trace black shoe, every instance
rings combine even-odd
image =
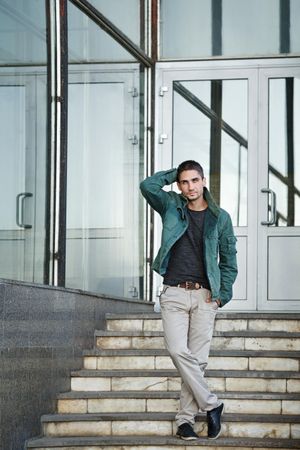
[[[199,437],[194,431],[192,427],[189,423],[183,423],[183,424],[179,426],[176,435],[179,437],[184,440],[194,440],[199,439]]]
[[[221,429],[221,416],[224,410],[224,405],[222,402],[221,405],[216,408],[212,409],[212,410],[207,412],[208,435],[209,440],[210,439],[215,439],[220,435]]]

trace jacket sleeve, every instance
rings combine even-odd
[[[163,213],[168,203],[170,194],[162,189],[164,186],[169,185],[176,181],[177,175],[177,168],[166,171],[162,171],[158,172],[142,181],[140,185],[141,192],[144,197],[153,209],[155,209],[159,214]]]
[[[236,252],[237,254],[236,245],[237,240],[234,234],[232,222],[230,217],[228,213],[224,225],[220,234],[219,241],[219,266],[221,278],[220,295],[221,306],[224,306],[232,297],[232,287],[235,280],[238,272],[237,265]]]

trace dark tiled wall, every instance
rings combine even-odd
[[[23,450],[26,439],[39,435],[41,431],[40,418],[42,414],[55,412],[55,401],[57,393],[70,390],[70,371],[82,368],[82,350],[93,347],[93,334],[95,329],[104,329],[106,312],[130,313],[153,310],[153,306],[147,302],[125,300],[86,294],[76,291],[0,280],[0,450]]]

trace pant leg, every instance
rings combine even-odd
[[[180,373],[184,385],[183,390],[189,392],[189,395],[184,402],[184,411],[181,407],[180,413],[176,417],[177,425],[187,422],[194,423],[194,417],[200,408],[204,411],[212,409],[218,405],[218,401],[215,395],[210,393],[206,384],[203,378],[203,373],[197,359],[192,353],[189,347],[191,341],[193,349],[197,347],[196,343],[198,332],[194,332],[196,324],[191,323],[191,317],[194,323],[193,308],[195,309],[195,297],[191,294],[196,291],[187,291],[181,288],[173,287],[168,287],[162,295],[160,300],[162,317],[166,348],[169,352],[174,364]],[[191,398],[195,400],[197,407],[195,412],[195,406]],[[213,310],[211,306],[209,310]],[[199,312],[198,319],[201,314]]]
[[[217,308],[215,303],[206,303],[205,300],[209,292],[204,289],[191,291],[192,303],[192,307],[190,313],[190,322],[188,338],[188,347],[192,354],[196,358],[199,368],[201,377],[203,378],[205,369],[207,365],[211,341],[213,333],[215,317]],[[180,409],[175,419],[181,424],[188,414],[189,417],[194,416],[200,411],[207,411],[220,405],[220,403],[215,395],[210,393],[208,386],[203,379],[202,381],[207,390],[207,403],[205,407],[196,402],[194,395],[183,382],[181,391],[180,404]]]

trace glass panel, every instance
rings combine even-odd
[[[251,3],[247,0],[223,0],[222,16],[222,54],[227,55],[266,55],[279,53],[280,38],[279,33],[280,28],[279,9],[279,0],[251,0]]]
[[[235,226],[247,226],[247,107],[247,80],[215,80],[213,81],[174,81],[173,142],[173,165],[178,166],[183,160],[192,159],[197,161],[203,166],[210,190],[218,203],[229,212]]]
[[[288,9],[280,9],[280,0],[221,0],[217,1],[211,0],[161,0],[160,11],[161,15],[160,32],[160,58],[202,58],[214,56],[242,57],[249,56],[277,55],[281,53],[300,53],[300,9],[299,0],[287,0],[286,4],[290,1],[290,14]]]
[[[34,66],[28,70],[25,66],[34,62],[46,62],[45,4],[39,1],[13,1],[0,3],[0,18],[1,36],[0,43],[1,61],[6,67],[0,66],[0,202],[1,206],[0,227],[0,278],[44,283],[45,246],[46,171],[47,101],[46,66]],[[17,63],[19,67],[11,67]]]
[[[193,58],[202,55],[211,55],[211,43],[212,35],[211,22],[212,18],[211,7],[211,0],[188,0],[161,0],[160,7],[161,22],[160,23],[160,54],[161,58]]]
[[[140,24],[144,27],[145,17],[145,0],[90,0],[90,3],[96,8],[116,26],[124,33],[135,43],[139,46],[144,49],[144,43],[141,35]]]
[[[67,242],[66,267],[66,286],[115,296],[130,297],[143,297],[144,204],[139,193],[139,185],[144,173],[144,151],[143,132],[144,122],[142,104],[143,73],[137,63],[108,65],[100,64],[69,64],[68,132]],[[93,44],[99,37],[95,33],[93,42],[87,41],[82,59],[83,63],[92,46],[95,59],[102,59]],[[78,35],[78,42],[84,40],[85,30],[81,29],[83,36]],[[69,18],[73,30],[74,13]],[[102,40],[102,31],[97,28],[93,31],[99,32]],[[84,16],[80,21],[87,22]],[[86,23],[88,30],[92,26]]]
[[[291,32],[290,37],[291,52],[295,53],[299,53],[300,45],[299,19],[300,17],[300,4],[299,0],[290,0],[290,28]]]
[[[69,62],[91,62],[124,61],[134,61],[134,58],[97,25],[85,15],[69,1],[68,4],[68,34],[69,56]]]
[[[46,63],[47,57],[46,49],[45,45],[46,41],[45,6],[43,1],[39,0],[12,0],[6,1],[2,0],[0,4],[0,64],[9,64],[17,63],[19,64]]]
[[[300,118],[300,77],[295,78],[275,79],[269,80],[269,187],[275,192],[277,201],[277,226],[296,226],[300,225],[300,131],[298,125]]]

